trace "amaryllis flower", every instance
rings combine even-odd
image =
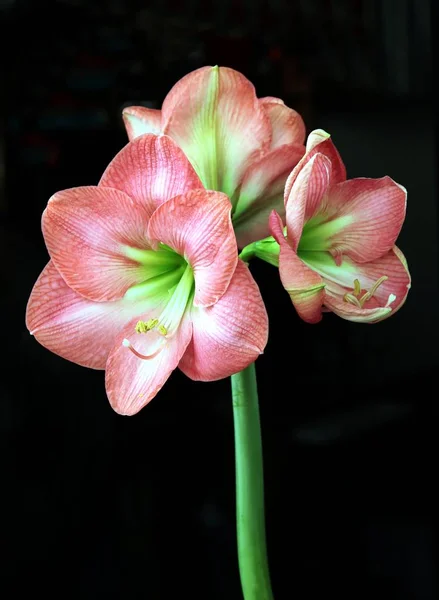
[[[322,307],[348,320],[373,323],[388,317],[401,307],[405,300],[410,286],[410,277],[405,259],[401,251],[394,245],[404,221],[406,209],[406,190],[388,177],[377,179],[359,178],[347,180],[344,165],[328,134],[321,130],[316,130],[309,135],[305,155],[288,179],[285,190],[286,222],[286,238],[281,217],[274,210],[270,217],[270,226],[272,234],[280,246],[279,267],[281,280],[301,318],[310,323],[321,321]]]
[[[272,97],[258,99],[253,85],[240,73],[229,68],[203,67],[183,77],[171,90],[166,97],[160,110],[137,107],[128,107],[123,112],[124,120],[130,140],[144,133],[162,133],[170,136],[186,154],[206,189],[225,192],[232,202],[232,219],[239,247],[269,235],[268,218],[272,208],[283,213],[283,191],[287,177],[304,153],[305,127],[300,114],[284,105],[282,100]]]
[[[267,316],[259,290],[246,266],[237,256],[237,247],[230,216],[231,206],[226,195],[213,191],[206,191],[183,153],[168,136],[145,135],[128,144],[108,166],[98,186],[74,188],[56,193],[50,200],[42,218],[43,234],[51,259],[34,286],[27,308],[27,327],[41,344],[60,356],[86,367],[106,370],[106,389],[111,404],[117,412],[130,415],[138,411],[154,397],[177,366],[192,379],[208,381],[226,377],[245,368],[263,351],[267,340]]]

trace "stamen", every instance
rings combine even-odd
[[[360,302],[356,296],[352,294],[348,293],[346,293],[343,298],[345,302],[348,302],[358,307],[358,308],[362,308],[362,306],[360,303]]]
[[[158,321],[158,319],[150,319],[146,322],[139,320],[136,325],[134,330],[138,333],[146,333],[151,330],[157,325]]]
[[[144,355],[138,352],[132,345],[129,340],[125,338],[122,342],[123,346],[128,348],[135,356],[143,360],[149,360],[155,358],[163,349],[164,345],[162,343],[162,346],[158,348],[155,352],[149,355]]]
[[[361,292],[361,285],[359,280],[357,279],[354,280],[354,288],[352,293],[346,293],[343,298],[343,300],[350,303],[360,308],[363,308],[364,304],[371,299],[379,287],[384,281],[388,280],[388,276],[383,276],[375,282],[370,290],[365,292],[361,298],[358,298]]]
[[[387,276],[382,276],[382,277],[377,280],[377,281],[369,291],[370,296],[371,298],[381,284],[385,281],[389,279],[388,278]]]
[[[162,335],[166,337],[168,330],[163,324],[159,324],[159,319],[155,318],[154,319],[150,319],[146,322],[139,320],[136,325],[135,328],[136,333],[143,334],[148,332],[157,327],[158,332]]]
[[[136,325],[135,328],[136,333],[140,334],[141,333],[145,333],[148,331],[147,324],[143,321],[139,320]]]

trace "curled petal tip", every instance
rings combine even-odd
[[[327,139],[332,136],[331,135],[331,134],[320,128],[313,130],[310,135],[319,136],[325,139]]]
[[[331,137],[329,133],[321,129],[316,129],[310,133],[307,139],[306,148],[307,152],[311,151],[315,146],[327,140]]]

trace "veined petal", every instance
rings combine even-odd
[[[45,348],[66,359],[85,367],[104,370],[109,353],[113,346],[116,337],[133,315],[133,304],[123,299],[115,302],[94,302],[86,299],[75,292],[67,285],[51,260],[40,275],[34,286],[28,302],[26,314],[26,325],[30,332]],[[143,314],[149,310],[151,315],[155,317],[154,308],[160,304],[161,298],[155,296],[137,303],[137,310]]]
[[[157,136],[149,134],[139,137],[125,146],[110,163],[99,182],[99,186],[111,187],[123,191],[135,201],[144,206],[149,217],[160,204],[177,195],[182,194],[190,190],[204,187],[184,154],[174,141],[166,136]]]
[[[261,207],[259,212],[252,212],[248,215],[244,214],[244,218],[234,222],[234,226],[238,247],[241,249],[250,244],[256,241],[262,240],[270,235],[269,218],[272,211],[276,210],[282,219],[285,215],[285,211],[283,205],[279,206],[279,196],[273,196],[272,198],[268,198],[265,206]]]
[[[293,250],[296,252],[302,235],[304,224],[323,208],[323,201],[331,181],[332,165],[330,160],[324,154],[315,154],[305,165],[296,176],[294,171],[287,181],[286,188],[289,188],[289,195],[285,197],[286,215],[286,219],[288,234],[288,239]],[[289,182],[294,175],[294,182],[290,187]]]
[[[306,133],[306,128],[303,120],[299,113],[285,105],[281,99],[273,97],[266,97],[258,100],[264,108],[268,115],[272,126],[272,137],[271,150],[279,147],[284,144],[290,144],[292,143],[302,145],[304,144]]]
[[[347,254],[354,260],[358,262],[370,262],[380,257],[392,248],[399,234],[405,218],[407,192],[403,187],[396,183],[389,177],[378,179],[358,178],[346,181],[337,185],[330,190],[327,200],[326,212],[338,220],[341,226],[328,240],[331,252],[335,255]]]
[[[229,68],[204,67],[185,76],[174,86],[165,99],[162,109],[162,131],[177,142],[191,162],[206,188],[221,191],[232,197],[247,167],[259,154],[269,147],[271,140],[271,128],[268,116],[258,102],[253,85],[241,74]]]
[[[147,236],[147,214],[144,207],[119,190],[102,187],[80,187],[56,193],[49,201],[42,219],[42,228],[47,248],[55,265],[68,285],[83,296],[96,301],[107,301],[121,298],[128,288],[148,278],[147,268],[130,258],[130,250],[139,249],[152,251]]]
[[[181,322],[175,334],[169,338],[160,334],[155,330],[142,334],[135,333],[136,319],[132,320],[116,338],[114,347],[109,356],[106,366],[106,390],[111,405],[117,413],[125,415],[133,415],[142,409],[159,391],[177,366],[189,343],[192,335],[192,322],[186,315]],[[123,344],[125,338],[136,351],[151,358],[141,359]]]
[[[237,261],[237,247],[231,219],[231,204],[226,195],[219,192],[195,190],[184,195],[171,199],[156,210],[149,222],[148,235],[151,240],[159,241],[169,246],[186,259],[193,269],[195,280],[195,290],[194,305],[199,306],[211,306],[225,293],[236,267]]]
[[[316,146],[330,140],[330,134],[325,131],[321,129],[316,129],[316,130],[311,131],[307,139],[306,148],[307,153],[311,152]],[[329,147],[333,147],[333,143],[332,146],[330,145]]]
[[[258,212],[270,198],[274,196],[282,198],[285,184],[288,176],[303,155],[304,147],[293,143],[281,146],[281,147],[269,152],[250,165],[245,174],[239,191],[238,200],[234,212],[234,223],[236,224],[244,213],[247,216],[252,211]]]
[[[328,308],[343,318],[357,322],[377,322],[395,313],[405,302],[411,283],[410,276],[405,257],[395,245],[390,251],[380,258],[370,262],[358,264],[345,256],[339,266],[328,252],[301,252],[301,257],[304,262],[321,275],[326,285],[326,291],[324,303]]]
[[[245,175],[240,189],[238,202],[233,217],[233,222],[239,248],[252,242],[263,238],[269,235],[268,219],[271,211],[275,210],[283,216],[285,212],[283,202],[283,192],[286,180],[289,174],[303,154],[303,147],[296,144],[287,144],[268,153],[249,167]]]
[[[324,289],[325,285],[321,277],[311,269],[305,265],[288,243],[283,234],[283,228],[281,218],[274,210],[270,216],[270,228],[273,236],[280,246],[279,265],[279,272],[282,283],[284,287],[290,296],[291,300],[299,315],[305,321],[311,323],[316,323],[320,321],[322,317],[322,306],[325,293]]]
[[[211,381],[221,379],[240,371],[256,360],[263,351],[267,342],[268,332],[268,319],[264,304],[257,285],[246,265],[240,260],[227,290],[216,304],[208,308],[192,307],[191,317],[193,322],[193,337],[178,367],[189,377],[194,380]]]
[[[317,153],[325,156],[331,161],[331,173],[329,185],[331,186],[346,180],[346,170],[340,155],[332,141],[329,134],[322,130],[314,130],[308,137],[305,155],[295,168],[288,179],[286,184],[284,198],[285,204],[288,200],[291,189],[300,173],[307,164]]]
[[[323,154],[331,160],[332,166],[332,172],[331,185],[341,182],[346,180],[346,168],[337,149],[333,143],[330,134],[320,129],[318,129],[311,132],[307,139],[305,159],[306,157],[309,161],[316,152]]]
[[[123,119],[128,136],[130,141],[141,135],[148,133],[157,134],[161,134],[161,110],[154,109],[138,106],[133,106],[123,109]]]

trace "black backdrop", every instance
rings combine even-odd
[[[150,405],[132,419],[113,414],[106,399],[102,374],[70,364],[40,347],[24,328],[24,311],[31,287],[48,259],[40,230],[40,216],[50,195],[59,189],[96,183],[112,156],[127,142],[119,113],[125,104],[158,105],[177,78],[206,63],[238,68],[254,82],[259,96],[278,95],[302,113],[309,131],[318,126],[330,132],[346,163],[349,177],[389,175],[408,188],[408,215],[400,240],[412,271],[413,285],[405,307],[391,319],[376,326],[354,325],[327,314],[320,326],[307,326],[297,318],[272,266],[252,264],[270,315],[270,342],[257,364],[264,446],[268,546],[275,599],[320,597],[322,593],[362,599],[383,593],[389,598],[427,600],[437,596],[433,521],[435,516],[433,456],[437,412],[434,406],[437,352],[437,164],[433,113],[432,20],[429,2],[393,1],[224,2],[121,2],[113,0],[100,4],[77,1],[39,2],[10,0],[1,4],[4,68],[0,150],[3,364],[1,381],[2,541],[6,557],[0,569],[5,598],[20,598],[27,589],[46,598],[146,598],[160,600],[189,595],[194,598],[240,598],[235,542],[233,436],[229,382],[194,384],[177,371]]]

